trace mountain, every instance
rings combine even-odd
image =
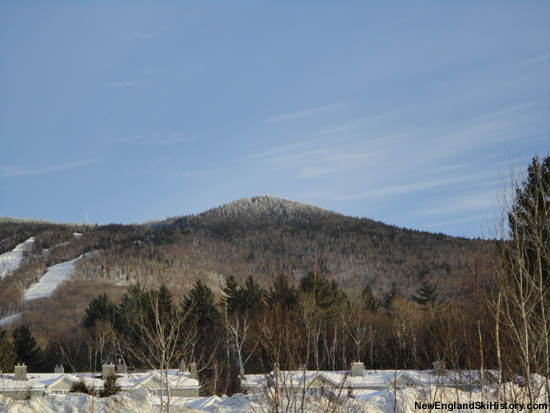
[[[24,292],[43,275],[48,267],[71,260],[83,254],[94,251],[88,258],[79,260],[73,277],[79,289],[66,283],[55,294],[69,305],[70,301],[86,303],[93,291],[116,285],[118,289],[137,282],[144,285],[167,284],[176,296],[181,296],[199,278],[219,292],[229,274],[241,281],[251,274],[265,287],[270,287],[274,274],[284,271],[297,281],[314,268],[339,282],[348,292],[356,294],[369,284],[379,296],[395,282],[405,297],[410,297],[425,279],[438,284],[441,297],[451,301],[458,289],[464,287],[463,282],[480,262],[477,258],[491,252],[491,241],[475,240],[400,228],[365,218],[350,217],[316,207],[271,196],[259,196],[238,200],[195,215],[188,215],[142,225],[114,225],[92,226],[3,219],[0,223],[0,254],[9,251],[30,237],[35,238],[32,248],[26,255],[17,271],[0,281],[0,317],[22,308],[20,304]]]
[[[167,234],[178,234],[179,242],[191,238],[196,247],[200,246],[201,251],[208,251],[215,244],[215,251],[211,250],[212,257],[217,256],[232,264],[230,269],[218,266],[217,271],[225,275],[232,274],[236,276],[252,274],[268,280],[275,271],[286,271],[298,280],[315,266],[347,287],[353,288],[370,284],[379,294],[388,289],[394,281],[407,296],[425,279],[440,283],[444,294],[451,297],[458,281],[471,270],[472,261],[477,256],[490,250],[490,241],[474,240],[401,228],[368,219],[346,216],[316,207],[271,196],[258,196],[237,200],[199,214],[172,218],[156,225],[156,229]]]

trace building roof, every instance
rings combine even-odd
[[[386,388],[394,385],[398,387],[426,385],[459,386],[476,385],[480,383],[480,373],[476,370],[447,370],[442,374],[438,374],[431,370],[363,370],[362,375],[353,377],[348,370],[343,371],[279,371],[279,380],[283,381],[285,385],[293,387],[301,386],[305,382],[307,387],[315,377],[333,387],[342,386],[349,389],[367,389]],[[269,380],[267,374],[245,374],[241,384],[245,387],[259,387],[266,386]],[[498,372],[486,369],[485,375],[495,377]]]
[[[91,373],[27,373],[27,379],[23,381],[14,380],[14,374],[0,374],[0,392],[11,391],[43,390],[48,391],[54,387],[63,380],[67,380],[70,382],[77,382],[81,380],[89,387],[96,389],[103,388],[104,384],[101,374]],[[123,390],[125,390],[145,385],[148,383],[161,380],[160,371],[154,370],[144,372],[116,373],[117,383]],[[173,389],[194,389],[199,388],[199,384],[198,380],[191,378],[188,372],[183,373],[176,370],[166,370],[169,385]]]

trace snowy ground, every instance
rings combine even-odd
[[[497,394],[496,387],[487,387],[485,391],[463,391],[453,388],[443,388],[435,386],[408,387],[401,390],[386,389],[352,397],[344,396],[336,403],[327,399],[307,396],[302,405],[302,398],[294,395],[282,398],[278,411],[305,412],[327,412],[414,413],[424,411],[462,411],[509,412],[521,410],[508,408],[484,409],[480,405],[459,410],[451,404],[455,402],[467,404],[476,403],[487,403],[493,401],[524,404],[523,411],[527,411],[527,397],[525,389],[508,383]],[[160,411],[160,399],[153,397],[142,387],[133,391],[102,399],[79,394],[57,395],[50,395],[43,397],[35,397],[27,401],[15,401],[0,396],[0,412],[30,413],[41,412],[135,412],[151,413]],[[238,394],[230,397],[224,396],[220,397],[214,396],[194,398],[173,398],[170,408],[171,412],[245,413],[274,411],[269,399],[264,395],[244,395]],[[433,403],[438,401],[450,405],[445,408],[416,407],[414,403]],[[545,407],[530,410],[536,412],[548,412]],[[535,402],[544,403],[543,395],[541,393]]]
[[[47,297],[63,282],[71,275],[75,263],[85,255],[81,255],[75,259],[48,267],[46,272],[36,284],[34,284],[25,291],[23,299],[25,301]]]
[[[24,251],[30,250],[34,242],[34,236],[24,242],[18,245],[11,251],[0,255],[0,279],[10,274],[18,268],[23,256]]]

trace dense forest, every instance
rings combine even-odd
[[[1,369],[9,370],[17,360],[26,362],[31,370],[52,370],[55,364],[62,363],[72,370],[97,370],[104,361],[122,359],[132,369],[176,367],[180,361],[198,363],[204,393],[230,393],[238,391],[238,374],[269,371],[276,362],[283,369],[347,369],[352,361],[362,360],[368,368],[431,368],[434,361],[444,361],[448,368],[473,369],[497,368],[504,374],[520,374],[525,377],[536,371],[550,377],[549,267],[550,263],[550,159],[534,158],[524,181],[518,185],[500,241],[470,240],[397,228],[366,219],[353,218],[272,197],[260,197],[238,201],[200,214],[143,225],[75,226],[36,222],[1,222],[3,253],[31,236],[37,239],[17,270],[0,281],[1,312],[24,312],[15,330],[0,332]],[[49,298],[21,304],[21,293],[50,265],[88,252],[97,252],[78,263],[72,280],[64,284]]]

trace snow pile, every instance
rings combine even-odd
[[[301,394],[281,394],[279,411],[285,411],[367,413],[417,413],[421,411],[485,411],[512,412],[512,409],[502,409],[484,410],[480,408],[462,410],[451,407],[453,403],[472,403],[479,402],[486,403],[492,401],[522,403],[526,406],[528,402],[526,388],[511,384],[505,384],[497,395],[495,386],[487,386],[485,391],[478,390],[468,391],[445,387],[431,386],[414,386],[395,391],[391,389],[361,393],[356,391],[352,396],[342,395],[337,403],[326,398],[306,395],[302,402]],[[76,412],[135,412],[152,413],[160,410],[160,403],[158,397],[152,396],[143,387],[136,390],[124,392],[108,398],[97,398],[81,394],[51,395],[36,397],[26,401],[14,400],[0,396],[0,412],[31,413]],[[171,398],[170,411],[174,412],[247,413],[272,411],[272,401],[263,393],[253,395],[214,396],[191,398]],[[449,407],[440,409],[425,407],[416,408],[415,403],[433,403],[435,402],[447,403]],[[545,403],[543,392],[539,392],[536,398],[537,403]],[[545,413],[548,409],[540,408],[531,411]]]
[[[512,404],[523,404],[523,410],[526,411],[529,400],[526,388],[508,383],[503,386],[498,393],[496,386],[486,386],[485,390],[478,389],[470,391],[462,390],[456,388],[432,386],[420,386],[410,387],[394,392],[391,388],[370,394],[365,397],[358,397],[354,402],[356,411],[366,411],[374,413],[392,413],[396,411],[403,413],[416,413],[420,411],[469,411],[508,412],[517,411],[517,409],[491,408],[489,403],[494,402]],[[538,391],[533,402],[541,404],[546,403],[543,391]],[[528,410],[534,412],[548,412],[546,408],[539,406],[541,408]],[[467,409],[458,409],[455,404],[468,405]],[[415,403],[425,404],[420,409],[416,408]],[[433,405],[437,402],[441,403],[440,409]],[[478,403],[478,406],[469,406],[473,403]]]
[[[108,398],[100,398],[89,396],[85,394],[71,393],[64,395],[47,395],[43,397],[33,397],[29,400],[14,400],[10,398],[0,396],[0,412],[21,413],[45,413],[68,412],[74,413],[83,412],[105,413],[110,412],[132,413],[136,412],[151,413],[157,411],[153,407],[149,399],[147,390],[142,388],[131,392],[121,393]]]
[[[55,289],[71,275],[75,263],[85,255],[81,255],[75,259],[48,267],[46,273],[41,278],[38,283],[35,284],[26,290],[23,299],[26,301],[35,299],[48,297]]]
[[[477,402],[486,404],[487,410],[475,407],[470,411],[505,412],[518,411],[513,409],[489,409],[488,402],[495,402],[522,403],[525,407],[529,402],[526,388],[508,383],[502,387],[498,393],[495,386],[486,386],[485,391],[479,389],[470,391],[455,388],[438,386],[413,386],[395,390],[391,388],[376,391],[370,390],[353,391],[351,396],[344,391],[335,398],[319,397],[306,394],[302,401],[302,394],[283,392],[280,396],[279,411],[327,412],[372,413],[417,413],[421,411],[457,411],[453,403],[469,404]],[[174,407],[173,411],[184,411],[222,413],[247,413],[272,411],[272,400],[263,393],[252,395],[236,394],[230,397],[225,396],[219,397],[215,396],[180,399],[174,398],[171,403]],[[446,403],[448,407],[441,410],[427,405],[434,402]],[[545,403],[544,391],[538,391],[535,403]],[[548,412],[546,408],[542,407],[531,411],[536,412]],[[416,408],[415,403],[425,403],[424,407]],[[178,410],[183,407],[187,407],[193,410]]]
[[[34,242],[34,237],[29,238],[29,239],[18,245],[11,251],[0,255],[0,279],[10,274],[18,268],[21,261],[23,257],[24,252],[30,250]]]

